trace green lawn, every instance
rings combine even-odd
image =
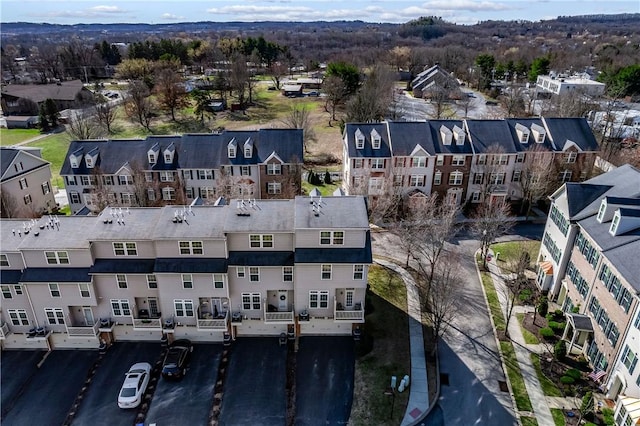
[[[515,314],[520,324],[522,333],[526,344],[538,344],[540,343],[538,338],[532,333],[528,330],[526,329],[522,326],[524,319],[525,314],[523,313],[517,313]]]
[[[60,176],[60,170],[64,161],[70,142],[67,133],[59,133],[57,134],[53,134],[37,141],[29,144],[26,146],[34,147],[38,147],[42,148],[42,157],[51,163],[52,179],[52,184],[60,188],[64,188],[64,184],[63,180]]]
[[[533,411],[532,406],[526,390],[525,385],[512,343],[509,341],[500,341],[500,346],[507,368],[507,374],[509,378],[518,410],[523,411]]]
[[[532,353],[530,355],[531,359],[536,371],[537,376],[540,382],[544,395],[560,397],[564,396],[561,390],[549,379],[544,375],[541,368],[539,355]]]
[[[562,409],[552,408],[551,411],[555,426],[565,426],[566,422],[565,421],[565,415]]]
[[[7,146],[17,144],[33,138],[38,136],[41,134],[39,129],[12,129],[0,128],[0,146]]]
[[[491,278],[486,272],[481,274],[482,279],[482,283],[486,294],[490,309],[494,322],[497,331],[504,334],[505,328],[505,321],[500,305],[499,299]]]
[[[491,245],[491,249],[496,253],[499,252],[500,254],[498,258],[499,266],[503,267],[511,261],[517,261],[523,249],[528,252],[532,261],[536,259],[540,246],[540,241],[510,241],[512,242],[498,243]]]
[[[323,196],[331,196],[335,190],[340,186],[336,184],[325,184],[318,186],[313,185],[306,182],[302,182],[302,187],[304,191],[307,195],[315,188],[317,188]]]
[[[536,418],[532,417],[522,417],[520,418],[522,426],[537,426],[538,424]]]

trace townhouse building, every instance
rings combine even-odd
[[[0,152],[0,212],[2,217],[35,217],[53,210],[56,206],[54,195],[51,183],[51,172],[50,163],[41,157],[41,150],[37,148],[17,148],[1,147]]]
[[[567,340],[569,351],[585,354],[590,363],[600,376],[606,377],[607,396],[613,399],[628,392],[637,394],[638,372],[634,366],[640,351],[638,340],[640,293],[640,269],[635,258],[640,246],[640,170],[626,165],[581,183],[566,183],[551,196],[552,202],[538,258],[537,285],[560,305],[566,314],[568,324],[563,337]]]
[[[74,214],[85,208],[98,213],[106,206],[158,206],[168,204],[188,204],[198,197],[205,204],[212,204],[221,196],[228,199],[233,197],[262,199],[277,198],[290,198],[300,193],[301,166],[303,157],[303,138],[301,129],[263,129],[252,131],[227,131],[209,134],[187,134],[180,136],[150,136],[145,139],[125,140],[88,140],[71,142],[60,174],[64,178],[71,210]]]
[[[4,348],[96,348],[103,342],[122,340],[159,340],[164,335],[206,342],[218,342],[238,336],[350,335],[363,324],[368,268],[372,261],[371,245],[365,201],[361,196],[299,197],[287,200],[233,200],[230,205],[142,207],[108,207],[96,216],[44,217],[39,220],[23,221],[7,219],[1,222],[0,274],[2,298],[0,338]]]
[[[412,196],[438,193],[441,198],[457,203],[477,203],[493,199],[518,200],[523,198],[528,185],[525,179],[540,179],[543,175],[545,181],[567,182],[584,180],[590,175],[599,147],[585,119],[580,118],[539,118],[533,119],[475,120],[430,120],[419,122],[348,123],[343,134],[343,182],[347,193],[377,196],[394,192]],[[534,176],[531,172],[535,167],[545,169]]]

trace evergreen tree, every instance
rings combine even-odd
[[[331,178],[331,176],[327,169],[325,172],[324,179],[324,183],[326,184],[330,184],[332,183]]]
[[[47,116],[45,107],[44,103],[40,105],[39,112],[39,126],[41,130],[41,131],[45,132],[49,130],[50,128],[49,122]]]

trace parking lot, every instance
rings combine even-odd
[[[98,358],[98,351],[79,350],[69,351],[60,350],[51,352],[40,368],[33,369],[33,362],[42,358],[42,352],[24,351],[11,351],[2,353],[2,395],[3,409],[2,424],[16,426],[23,425],[27,426],[36,425],[59,425],[63,423],[72,404],[86,378],[89,369]],[[5,400],[9,401],[9,406],[5,407]]]
[[[223,349],[222,344],[195,344],[194,348],[186,375],[180,382],[174,382],[160,379],[146,418],[146,424],[169,425],[203,425],[207,423],[213,400],[213,393]]]
[[[107,425],[132,425],[136,417],[137,409],[120,409],[117,404],[118,395],[124,379],[124,375],[135,362],[148,362],[153,366],[160,356],[162,349],[160,343],[136,342],[122,342],[115,344],[108,350],[87,391],[73,422],[74,425],[90,425],[94,426]]]

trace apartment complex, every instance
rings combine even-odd
[[[586,180],[592,170],[598,146],[586,120],[579,118],[528,118],[496,120],[433,120],[411,122],[348,123],[343,134],[343,183],[348,194],[378,195],[396,193],[413,196],[435,193],[458,204],[466,202],[477,203],[492,199],[519,200],[533,180],[565,182]]]
[[[268,199],[273,198],[290,198],[300,194],[300,180],[303,155],[303,132],[299,129],[262,129],[253,131],[227,131],[209,134],[187,134],[180,136],[150,136],[145,139],[125,140],[92,140],[71,142],[60,173],[65,181],[71,211],[75,214],[85,208],[98,213],[106,206],[156,206],[170,204],[188,204],[198,197],[205,204],[213,204],[219,197]]]
[[[54,195],[51,184],[51,172],[50,163],[41,157],[41,152],[39,148],[7,148],[3,147],[0,151],[0,191],[1,197],[0,212],[2,217],[35,217],[53,210],[56,206]]]
[[[365,201],[360,195],[322,198],[304,197],[286,200],[232,200],[231,204],[222,206],[109,207],[96,216],[46,217],[33,221],[3,220],[0,229],[3,244],[0,250],[2,304],[0,337],[5,348],[94,348],[103,340],[159,340],[165,333],[200,341],[220,342],[227,336],[276,335],[349,335],[363,323],[368,269],[372,261],[371,245]]]
[[[588,74],[583,75],[575,75],[571,76],[561,75],[542,75],[537,77],[536,84],[536,88],[543,92],[547,92],[557,95],[563,95],[571,93],[575,93],[579,95],[583,95],[600,96],[604,94],[606,86],[604,83],[595,81],[589,78]]]
[[[552,202],[538,259],[539,269],[537,280],[540,289],[548,292],[551,299],[555,299],[566,313],[568,325],[564,335],[570,351],[585,354],[591,364],[605,379],[608,397],[614,399],[620,394],[640,398],[640,368],[635,368],[640,354],[640,264],[637,260],[637,254],[640,250],[640,170],[626,165],[581,183],[566,183],[551,196]]]

